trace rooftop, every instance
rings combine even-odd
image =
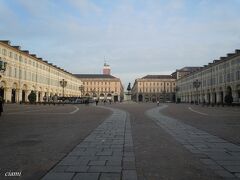
[[[172,79],[174,78],[170,75],[149,75],[142,77],[142,79]]]
[[[179,71],[187,71],[192,72],[200,69],[202,67],[184,67],[178,70]]]
[[[75,74],[73,75],[79,78],[87,78],[85,79],[90,78],[98,78],[101,79],[99,78],[110,79],[108,78],[113,79],[117,78],[111,75],[105,74]]]
[[[0,43],[2,43],[10,47],[14,48],[18,51],[26,55],[36,59],[37,60],[38,60],[47,64],[62,71],[64,71],[64,72],[69,74],[71,75],[73,74],[57,66],[52,64],[53,63],[49,63],[48,61],[42,59],[42,58],[36,56],[38,55],[34,54],[29,54],[31,53],[27,50],[21,50],[21,46],[15,46],[11,45],[11,41],[7,40],[0,40]]]

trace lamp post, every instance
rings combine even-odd
[[[60,81],[60,84],[63,89],[63,98],[64,96],[64,89],[67,85],[67,81],[63,79]]]
[[[199,102],[198,97],[198,88],[199,88],[201,84],[200,80],[199,82],[197,78],[193,83],[193,87],[197,88],[196,89],[197,98],[197,102],[194,102],[198,104],[198,100]]]
[[[81,98],[83,96],[84,88],[84,86],[82,84],[79,88],[79,89],[81,93]]]

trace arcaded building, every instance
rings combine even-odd
[[[75,75],[83,84],[81,91],[84,96],[93,98],[94,100],[99,99],[100,101],[109,100],[117,102],[115,101],[122,101],[123,99],[123,86],[120,79],[113,76],[109,74],[111,72],[109,71],[102,71],[106,73],[104,74],[75,74]]]
[[[170,75],[148,75],[141,78],[135,80],[134,84],[132,88],[132,100],[139,102],[154,102],[158,101],[163,102],[175,101],[175,93],[176,79],[174,78]]]
[[[235,53],[229,53],[226,57],[222,57],[218,60],[215,60],[207,65],[204,66],[200,69],[188,75],[177,80],[177,97],[181,99],[182,102],[196,102],[202,103],[202,102],[214,104],[221,103],[225,103],[225,97],[228,95],[232,96],[233,102],[240,103],[240,50],[235,50]]]
[[[26,50],[22,50],[20,46],[12,46],[9,41],[0,41],[0,61],[1,65],[0,90],[0,96],[7,102],[28,102],[28,96],[31,91],[35,91],[37,95],[37,101],[39,102],[43,101],[43,97],[50,97],[54,95],[61,96],[69,97],[74,96],[76,97],[81,95],[80,88],[82,84],[81,80],[65,70],[54,65],[43,59],[38,57],[34,54],[30,54],[30,52]],[[64,89],[61,84],[65,84]]]

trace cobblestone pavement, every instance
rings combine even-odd
[[[59,180],[63,179],[65,180],[70,179],[77,180],[75,179],[94,180],[126,180],[130,179],[133,180],[137,179],[137,175],[135,165],[135,157],[133,147],[133,143],[131,131],[131,126],[130,121],[126,112],[119,110],[107,107],[101,107],[113,111],[113,114],[108,118],[87,137],[78,145],[61,161],[48,173],[43,177],[43,180],[48,180],[55,179]]]
[[[150,117],[155,120],[158,125],[171,135],[181,144],[192,153],[198,156],[201,162],[211,169],[217,174],[221,176],[226,179],[236,179],[240,178],[240,146],[234,144],[215,136],[179,121],[175,119],[161,114],[159,111],[167,107],[167,105],[163,105],[163,106],[151,109],[146,112],[146,115]]]
[[[34,105],[4,104],[4,112],[0,118],[0,179],[5,180],[21,179],[28,180],[36,180],[42,177],[57,163],[62,159],[75,147],[81,142],[108,117],[112,114],[108,109],[95,108],[94,106],[76,105],[59,105],[53,106],[45,105]],[[10,171],[13,172],[21,172],[21,177],[5,177],[5,173]],[[79,110],[77,112],[76,110],[78,106]]]

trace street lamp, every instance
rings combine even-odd
[[[60,81],[60,84],[63,89],[63,98],[64,96],[64,89],[67,85],[67,81],[63,79]]]
[[[80,93],[81,91],[81,96],[83,96],[84,89],[84,85],[82,85],[79,87]]]
[[[199,100],[198,97],[198,88],[199,88],[201,84],[200,80],[199,82],[197,78],[193,83],[193,87],[197,88],[196,89],[197,99],[197,104]]]

